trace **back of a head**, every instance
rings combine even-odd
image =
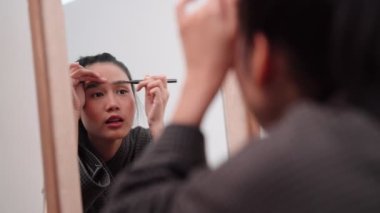
[[[380,1],[376,0],[239,0],[239,21],[241,33],[246,38],[246,45],[250,46],[254,33],[261,32],[267,37],[272,48],[282,48],[291,56],[290,67],[290,74],[296,82],[298,87],[306,96],[319,102],[326,101],[338,94],[346,99],[348,103],[360,106],[365,101],[361,97],[366,96],[380,101],[379,93],[380,83],[379,78],[380,60],[376,60],[380,55]],[[371,104],[379,106],[371,101]]]
[[[331,0],[239,0],[239,21],[241,33],[246,40],[246,46],[251,45],[254,34],[259,32],[264,34],[267,38],[270,44],[270,49],[281,49],[287,53],[289,61],[289,73],[296,82],[304,94],[319,100],[323,100],[327,99],[333,89],[333,85],[329,76],[328,68],[329,50],[329,44],[334,6],[335,6]]]
[[[333,77],[342,95],[351,103],[365,109],[380,118],[380,1],[376,0],[342,0],[335,16],[335,22],[333,26],[332,45],[333,49],[332,58],[332,69]]]

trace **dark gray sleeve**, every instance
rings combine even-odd
[[[102,195],[102,194],[109,186],[111,182],[111,177],[110,172],[106,169],[101,161],[92,153],[84,147],[79,146],[79,160],[80,178],[82,198],[82,202],[84,211],[88,210],[93,204],[98,197]]]
[[[325,128],[321,123],[317,129],[315,125],[320,116],[309,124],[286,125],[284,129],[272,133],[269,138],[246,147],[237,155],[233,157],[216,170],[209,170],[205,165],[205,159],[203,137],[198,128],[174,125],[167,127],[160,139],[146,150],[133,166],[123,171],[114,183],[110,198],[110,202],[106,205],[105,212],[133,212],[146,213],[150,212],[175,213],[200,213],[221,212],[225,213],[284,212],[300,213],[307,212],[343,212],[347,213],[362,212],[379,212],[380,207],[379,198],[380,193],[378,182],[368,181],[376,176],[373,172],[373,167],[357,166],[358,165],[378,165],[378,155],[370,155],[377,158],[369,159],[365,152],[360,157],[356,151],[359,147],[355,146],[349,152],[346,145],[350,138],[358,137],[353,141],[360,141],[360,135],[352,134],[340,134],[343,140],[336,141],[336,136],[329,128]],[[356,125],[351,132],[360,127]],[[372,140],[373,145],[378,141]]]
[[[107,213],[126,212],[148,213],[152,212],[167,213],[202,213],[219,212],[228,213],[279,212],[283,209],[288,209],[284,212],[314,212],[309,209],[299,209],[300,205],[305,197],[305,188],[313,185],[306,181],[298,187],[294,187],[294,179],[283,178],[287,176],[293,177],[300,173],[300,168],[291,165],[295,165],[294,158],[289,158],[289,146],[278,148],[272,143],[264,142],[247,147],[216,170],[210,170],[206,164],[204,145],[204,137],[198,128],[188,126],[172,125],[165,129],[160,139],[152,144],[132,166],[123,171],[112,186],[109,202],[104,209]],[[272,205],[273,201],[279,205]],[[287,199],[292,197],[292,202]]]
[[[180,183],[187,178],[190,173],[198,169],[205,168],[206,162],[204,148],[204,139],[202,134],[198,128],[184,126],[172,125],[167,127],[158,141],[151,144],[139,159],[135,163],[133,166],[124,171],[120,174],[112,187],[114,191],[111,194],[110,201],[106,207],[104,212],[150,212],[153,208],[157,212],[170,212],[170,202],[175,195]]]

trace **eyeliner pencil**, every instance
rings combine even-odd
[[[132,81],[127,81],[127,83],[133,84],[137,84],[141,82],[142,81],[144,80],[130,80]],[[177,79],[167,79],[167,83],[176,83],[177,81]]]

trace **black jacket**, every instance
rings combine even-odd
[[[203,136],[198,128],[186,126],[174,125],[168,126],[157,143],[151,145],[134,165],[122,172],[115,183],[105,212],[133,212],[144,213],[151,212],[174,213],[247,213],[255,212],[262,213],[276,212],[287,213],[325,213],[329,212],[360,213],[380,213],[380,122],[362,111],[349,107],[323,106],[311,103],[303,103],[295,106],[269,131],[269,137],[251,144],[216,170],[211,170],[206,167]]]
[[[115,155],[111,160],[104,162],[85,136],[80,137],[79,142],[79,147],[78,151],[79,159],[80,177],[83,208],[84,212],[90,213],[91,212],[99,212],[108,198],[108,191],[115,177],[121,169],[127,166],[137,158],[142,152],[146,146],[152,139],[149,130],[141,127],[136,127],[130,131],[128,135],[124,139],[119,149]]]

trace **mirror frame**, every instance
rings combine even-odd
[[[227,75],[222,87],[222,91],[224,112],[225,120],[227,141],[228,147],[228,151],[229,157],[234,155],[246,145],[249,143],[248,139],[252,137],[260,137],[260,127],[257,121],[253,116],[248,110],[244,102],[237,78],[235,73],[230,71]]]
[[[28,0],[29,8],[30,30],[31,28],[33,53],[37,92],[42,155],[44,172],[44,186],[45,198],[47,202],[47,208],[44,210],[48,212],[65,213],[71,213],[82,212],[79,176],[79,169],[77,157],[77,130],[73,112],[74,113],[68,67],[63,9],[60,0]]]

